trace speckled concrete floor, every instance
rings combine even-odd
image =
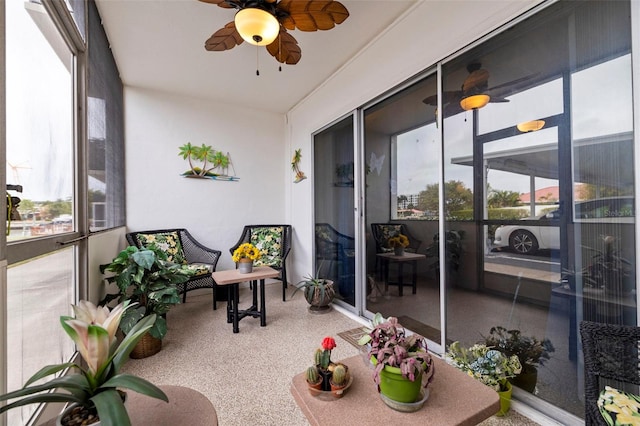
[[[267,327],[260,327],[258,319],[247,317],[240,322],[239,334],[232,333],[231,325],[226,322],[226,302],[220,303],[216,311],[211,310],[211,295],[191,293],[187,298],[187,303],[176,306],[168,314],[169,331],[163,342],[163,350],[151,357],[127,362],[122,370],[147,378],[155,384],[180,385],[196,389],[211,400],[216,409],[220,426],[251,425],[308,425],[307,420],[298,408],[289,390],[291,378],[311,365],[314,351],[326,335],[334,336],[338,345],[332,352],[332,360],[358,355],[357,349],[339,337],[337,333],[362,325],[335,310],[321,315],[308,313],[306,300],[299,294],[282,303],[280,282],[266,284],[267,316]],[[482,423],[483,426],[538,425],[513,410],[504,418],[493,417]],[[244,287],[240,296],[240,307],[250,304],[250,291]]]

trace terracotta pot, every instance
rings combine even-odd
[[[343,391],[346,386],[347,381],[341,385],[335,385],[332,380],[330,382],[331,389],[332,395],[336,398],[341,398],[343,395]]]
[[[315,396],[319,395],[322,391],[323,379],[320,377],[316,383],[311,383],[307,381],[309,391],[311,395]]]

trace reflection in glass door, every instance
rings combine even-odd
[[[372,314],[379,312],[385,317],[395,316],[404,327],[425,337],[436,344],[441,343],[440,308],[440,282],[438,230],[440,136],[437,126],[437,83],[435,74],[431,74],[364,109],[364,159],[366,164],[365,189],[366,273],[367,280],[366,297],[366,310]],[[406,237],[402,256],[395,253],[396,237],[401,235]],[[436,345],[430,345],[431,350],[437,350]]]
[[[333,280],[337,298],[352,306],[355,306],[355,237],[354,214],[354,131],[353,116],[349,116],[314,135],[314,167],[315,271],[322,278]]]

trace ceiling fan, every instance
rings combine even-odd
[[[460,90],[448,91],[443,92],[442,104],[445,112],[445,117],[454,115],[465,110],[481,108],[488,103],[501,103],[510,102],[506,98],[492,94],[492,91],[506,87],[511,86],[531,78],[531,76],[520,78],[497,86],[489,87],[489,71],[481,67],[481,63],[477,62],[473,62],[466,66],[469,74],[465,79]],[[424,98],[423,103],[437,107],[438,99],[437,94]]]
[[[336,24],[340,24],[346,20],[349,13],[345,6],[337,1],[329,0],[199,0],[228,9],[237,9],[234,20],[215,32],[205,43],[205,49],[209,51],[222,51],[229,50],[245,41],[258,46],[266,46],[267,51],[279,62],[292,65],[298,63],[301,57],[301,50],[296,39],[287,32],[287,30],[315,31],[332,29]]]

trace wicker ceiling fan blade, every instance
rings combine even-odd
[[[268,51],[278,62],[293,65],[297,63],[301,58],[301,50],[296,39],[284,30],[281,30],[278,37],[270,44],[265,47]]]
[[[236,8],[236,6],[230,4],[225,0],[198,0],[205,3],[213,4],[223,8],[231,9],[232,8]]]
[[[338,1],[330,0],[310,0],[306,1],[292,0],[282,0],[277,7],[288,15],[281,19],[282,26],[290,30],[297,29],[303,31],[307,31],[328,30],[334,28],[336,24],[340,24],[348,18],[349,13],[345,6]]]
[[[488,70],[482,69],[478,69],[470,73],[464,81],[462,87],[462,92],[467,92],[473,90],[481,91],[482,90],[486,90],[488,84],[489,74]]]
[[[236,46],[241,44],[244,41],[238,32],[235,26],[235,22],[231,21],[222,28],[216,31],[205,43],[205,49],[209,51],[222,51],[229,50]]]
[[[443,105],[453,102],[459,102],[462,96],[462,91],[445,91],[443,94]],[[423,103],[434,106],[437,106],[438,98],[437,93],[424,99]]]

